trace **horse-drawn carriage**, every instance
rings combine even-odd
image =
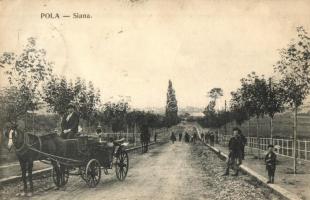
[[[89,187],[95,187],[99,183],[101,176],[101,169],[107,175],[109,169],[115,168],[116,176],[121,182],[125,179],[127,175],[129,164],[129,159],[125,148],[126,144],[123,139],[111,141],[113,142],[101,141],[99,137],[83,135],[85,136],[80,136],[74,139],[68,139],[64,140],[65,154],[61,156],[46,153],[33,148],[31,149],[37,152],[49,160],[50,160],[53,166],[53,172],[52,174],[54,183],[58,187],[64,186],[68,181],[70,175],[75,175],[80,176],[87,183]]]

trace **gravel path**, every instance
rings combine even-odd
[[[138,154],[134,155],[130,155],[130,167],[128,176],[124,182],[117,181],[114,172],[107,176],[103,175],[102,179],[96,188],[91,189],[78,177],[70,177],[69,182],[64,190],[48,190],[52,184],[50,178],[35,181],[36,192],[31,199],[42,199],[46,200],[53,199],[107,199],[111,200],[128,199],[201,199],[219,199],[223,200],[228,199],[278,199],[278,197],[271,193],[268,189],[264,188],[249,177],[245,175],[238,177],[222,177],[225,163],[217,158],[214,154],[205,147],[199,144],[195,145],[196,146],[178,142],[174,144],[165,144],[159,147],[152,149],[149,153],[142,155]],[[7,186],[1,189],[2,199],[20,199],[14,195],[19,190],[21,185],[17,187]]]

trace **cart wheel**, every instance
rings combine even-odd
[[[97,187],[95,186],[99,183],[101,176],[101,167],[99,161],[95,159],[91,159],[88,163],[86,167],[86,181],[89,187]]]
[[[52,175],[54,184],[58,187],[61,187],[67,184],[69,177],[69,172],[68,168],[67,168],[64,166],[54,165],[53,168]]]
[[[125,179],[127,175],[129,164],[129,160],[127,152],[123,150],[120,150],[116,157],[116,161],[115,166],[116,174],[117,178],[121,181],[125,180]]]

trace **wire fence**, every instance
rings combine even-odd
[[[247,138],[247,142],[246,147],[260,150],[265,151],[269,148],[268,147],[269,144],[273,144],[276,148],[276,153],[280,155],[292,158],[294,157],[293,152],[294,152],[293,147],[293,140],[291,139],[268,138],[246,137]],[[297,140],[296,143],[296,158],[303,160],[310,161],[310,141],[308,140]],[[226,135],[218,134],[217,139],[218,137],[217,142],[221,145],[227,146],[230,138],[233,136],[231,135]]]

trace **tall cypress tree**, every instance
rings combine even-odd
[[[178,109],[177,102],[175,94],[175,90],[173,88],[171,80],[169,80],[167,95],[166,113],[166,120],[167,126],[171,126],[177,124],[178,122]]]

